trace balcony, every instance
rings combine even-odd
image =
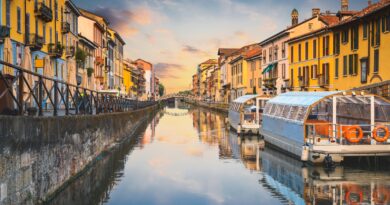
[[[298,77],[299,81],[299,86],[303,88],[306,87],[310,86],[309,85],[309,81],[308,77],[302,76],[300,76]]]
[[[68,46],[68,48],[67,46],[65,50],[66,50],[65,54],[66,52],[66,57],[73,57],[75,54],[75,47],[73,46]]]
[[[2,26],[4,25],[0,26],[0,39],[4,39],[8,37],[10,37],[10,28],[6,26]]]
[[[55,44],[51,43],[49,44],[48,45],[48,52],[51,57],[57,58],[61,58],[61,57],[63,54],[64,47],[59,43]]]
[[[35,11],[36,16],[46,22],[51,22],[53,19],[53,13],[51,9],[42,2],[41,2],[37,4],[34,11]]]
[[[269,79],[264,79],[264,86],[267,88],[276,88],[276,84],[277,78],[267,78]]]
[[[104,60],[101,56],[97,56],[95,61],[97,65],[104,65]]]
[[[70,32],[70,23],[66,22],[62,22],[62,27],[61,25],[62,29],[62,33],[65,33],[63,34],[68,33]]]
[[[26,34],[26,43],[31,49],[33,51],[41,50],[44,44],[44,39],[43,37],[36,34]]]
[[[329,86],[329,76],[321,74],[321,76],[320,74],[318,78],[319,86],[321,87],[325,87]]]

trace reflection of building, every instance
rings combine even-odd
[[[388,204],[388,199],[390,192],[390,175],[386,172],[375,172],[349,169],[341,167],[337,167],[332,170],[327,170],[323,167],[317,167],[303,166],[303,163],[272,149],[266,148],[262,155],[262,167],[264,174],[264,178],[260,181],[264,187],[287,203],[298,204]]]
[[[263,139],[262,138],[261,140],[259,136],[246,136],[248,137],[243,137],[239,139],[241,154],[241,159],[243,163],[246,168],[252,171],[257,170],[255,171],[259,171],[261,170],[260,161],[260,150],[263,150],[265,144]]]

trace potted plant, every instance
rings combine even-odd
[[[90,67],[89,67],[85,70],[87,70],[87,76],[90,77],[91,77],[94,72],[94,69]]]
[[[84,68],[84,65],[87,57],[87,53],[83,50],[79,48],[77,48],[75,56],[76,57],[76,61],[79,67]]]

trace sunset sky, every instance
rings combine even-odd
[[[76,5],[106,17],[113,28],[119,32],[126,42],[125,57],[134,60],[140,58],[147,60],[154,64],[157,74],[167,89],[168,93],[191,88],[192,76],[195,72],[198,64],[210,58],[216,58],[218,47],[240,47],[263,40],[269,36],[287,27],[291,23],[290,14],[293,8],[297,8],[300,14],[299,19],[301,21],[310,17],[312,8],[317,7],[324,11],[328,10],[335,12],[339,10],[341,0],[216,0],[75,0]],[[367,0],[350,0],[350,9],[360,9],[367,5]]]

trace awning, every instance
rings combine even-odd
[[[273,64],[269,64],[263,71],[262,74],[264,74],[271,71],[275,66],[276,68],[277,63],[271,63]]]

